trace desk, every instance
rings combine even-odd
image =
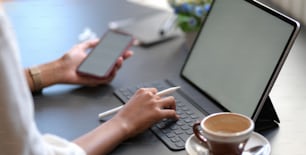
[[[99,125],[97,114],[105,110],[121,105],[121,102],[113,95],[113,91],[118,88],[135,85],[141,82],[147,82],[177,75],[184,59],[190,46],[190,38],[181,37],[149,48],[135,47],[131,48],[135,52],[134,56],[126,61],[115,79],[110,85],[93,88],[89,88],[76,85],[58,85],[47,88],[43,91],[43,94],[34,96],[36,117],[38,127],[42,133],[52,133],[71,140],[83,134]],[[96,0],[89,2],[78,0],[29,1],[18,1],[5,3],[5,7],[10,17],[19,42],[24,67],[52,60],[59,57],[73,45],[77,42],[77,35],[86,27],[90,27],[101,35],[106,29],[109,21],[156,12],[156,10],[146,9],[127,3],[123,0],[108,1]],[[306,61],[304,60],[306,57],[306,30],[303,28],[295,43],[281,72],[271,92],[271,98],[281,121],[280,128],[261,133],[271,142],[272,148],[272,155],[289,154],[301,155],[305,152],[303,148],[306,143],[306,125],[304,124],[306,117],[306,106],[304,105],[306,100]],[[110,154],[172,154],[185,155],[186,151],[172,152],[165,147],[162,143],[155,143],[159,140],[149,131],[123,143]],[[145,74],[142,71],[150,71]],[[113,9],[120,7],[120,9]]]

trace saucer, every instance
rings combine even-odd
[[[185,148],[188,155],[208,155],[208,151],[195,136],[193,133],[187,140],[185,144]],[[252,147],[260,145],[263,145],[264,147],[261,154],[264,155],[270,155],[271,151],[271,147],[270,144],[266,138],[259,134],[255,132],[253,132],[245,147],[245,151],[246,150]],[[241,155],[247,155],[250,153],[244,153]]]

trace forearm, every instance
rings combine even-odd
[[[109,153],[111,151],[122,142],[128,138],[129,138],[129,133],[127,129],[124,124],[120,123],[121,121],[113,119],[106,122],[98,127],[92,131],[75,140],[74,142],[82,148],[83,148],[88,155],[100,155]]]

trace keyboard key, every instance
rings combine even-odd
[[[179,147],[184,147],[185,143],[182,141],[178,141],[180,142],[176,142],[175,145]]]

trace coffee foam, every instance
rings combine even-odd
[[[243,141],[247,139],[248,139],[254,128],[254,124],[252,120],[246,116],[240,114],[227,112],[221,112],[223,113],[218,113],[208,116],[201,121],[200,125],[202,129],[203,133],[203,136],[208,139],[220,142],[231,142]]]
[[[250,123],[248,119],[240,116],[238,115],[230,114],[226,114],[228,115],[216,115],[205,121],[204,126],[209,130],[213,132],[220,133],[229,134],[234,133],[241,132],[248,129],[250,127]]]

